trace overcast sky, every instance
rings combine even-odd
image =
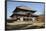
[[[39,15],[44,14],[44,4],[40,3],[32,3],[20,2],[12,2],[8,1],[7,4],[7,17],[11,16],[13,13],[13,12],[16,8],[16,6],[26,6],[31,7],[32,10],[36,10],[37,12],[34,14]]]

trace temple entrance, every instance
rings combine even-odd
[[[17,21],[23,21],[23,17],[20,17],[20,15],[17,19]]]

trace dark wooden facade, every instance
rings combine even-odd
[[[20,20],[23,16],[23,20],[30,21],[28,20],[32,20],[33,17],[39,17],[37,16],[32,14],[36,12],[35,10],[26,9],[22,9],[27,7],[20,6],[22,7],[19,6],[17,7],[16,8],[13,12],[13,14],[9,17],[14,18],[16,18]],[[26,18],[25,19],[25,17],[26,17]],[[30,18],[29,19],[29,17],[30,17]]]

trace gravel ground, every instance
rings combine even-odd
[[[7,27],[5,28],[8,30],[18,30],[29,29],[37,29],[44,28],[45,27],[43,22],[39,22],[41,23],[37,22],[27,21],[22,21],[24,22],[19,21],[19,22],[16,21],[12,23],[7,23]]]

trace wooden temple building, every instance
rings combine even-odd
[[[12,15],[9,17],[13,18],[10,20],[15,21],[33,21],[37,19],[35,18],[39,16],[33,14],[37,11],[31,9],[31,8],[24,6],[17,6],[15,10],[14,10]]]

